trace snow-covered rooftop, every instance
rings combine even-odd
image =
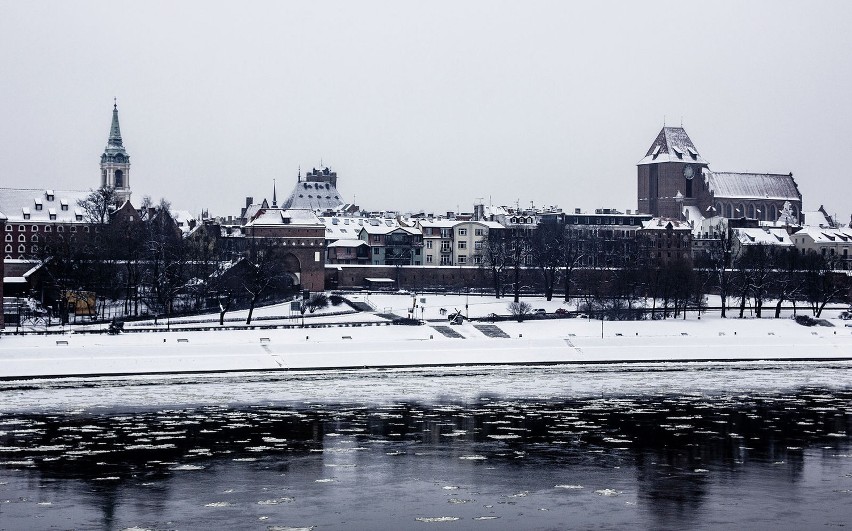
[[[801,195],[791,174],[746,173],[724,172],[706,172],[709,188],[716,198],[732,198],[784,200],[801,201]]]
[[[707,164],[707,161],[701,157],[685,130],[681,127],[663,127],[647,152],[645,157],[637,163],[639,165],[666,162],[680,162],[702,164]]]
[[[0,188],[0,210],[6,214],[8,223],[27,222],[82,223],[88,222],[82,212],[77,205],[79,200],[85,200],[91,191],[4,188]]]

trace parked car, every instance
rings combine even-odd
[[[568,311],[564,308],[558,308],[555,312],[555,314],[560,316],[564,316],[568,314]]]
[[[534,309],[532,312],[533,315],[546,315],[546,310],[541,308],[537,308],[539,309]]]

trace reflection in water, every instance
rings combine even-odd
[[[388,529],[440,523],[462,529],[484,520],[493,529],[638,526],[647,528],[722,527],[780,528],[839,524],[852,518],[852,460],[848,457],[852,418],[852,390],[805,387],[792,391],[711,396],[701,393],[636,395],[616,394],[567,400],[537,400],[483,396],[474,400],[405,401],[380,404],[317,402],[257,405],[181,407],[151,411],[129,408],[91,413],[7,413],[0,416],[0,510],[9,527],[88,526],[108,528],[243,527],[261,525]]]

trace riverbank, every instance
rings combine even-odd
[[[176,330],[112,335],[83,334],[3,336],[0,340],[0,378],[7,379],[257,371],[334,370],[332,369],[487,365],[753,361],[758,360],[852,360],[852,329],[838,319],[830,319],[834,327],[805,327],[790,319],[720,319],[706,316],[700,319],[649,321],[595,321],[584,319],[538,320],[519,322],[478,323],[469,321],[452,327],[444,321],[429,321],[419,326],[349,326],[348,322],[326,323],[324,328],[209,331]]]

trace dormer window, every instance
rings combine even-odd
[[[656,145],[652,153],[652,160],[656,159],[659,154],[661,149],[661,145]]]
[[[672,148],[675,152],[678,158],[681,159],[683,158],[683,152],[680,148],[676,146],[672,146]]]
[[[76,221],[82,221],[83,218],[81,214],[76,214],[75,217]]]
[[[47,199],[47,201],[51,202],[55,200],[54,199],[55,195],[53,190],[46,190],[45,193],[45,195]]]
[[[63,211],[67,211],[69,208],[68,203],[66,199],[62,199],[60,200],[61,210]]]
[[[41,211],[43,208],[42,200],[40,198],[36,198],[34,202],[35,208],[36,210]]]
[[[25,207],[21,209],[23,210],[22,211],[23,219],[27,220],[30,219],[30,209]]]
[[[56,220],[57,218],[56,210],[54,208],[50,208],[52,209],[49,209],[49,216],[50,220]]]
[[[696,150],[692,147],[688,147],[687,149],[690,155],[693,160],[697,160],[698,156],[698,154]]]

